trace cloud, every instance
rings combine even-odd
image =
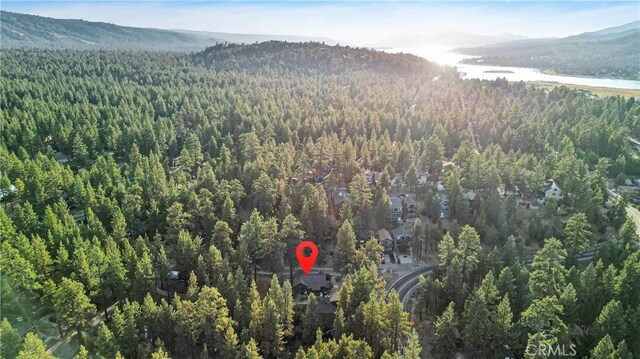
[[[208,1],[188,2],[180,1],[65,1],[61,2],[23,1],[2,1],[3,10],[22,12],[58,18],[79,18],[87,20],[108,22],[129,26],[243,33],[284,34],[328,37],[356,44],[372,42],[393,34],[436,32],[454,30],[486,34],[509,32],[532,37],[559,37],[631,22],[640,19],[640,2],[541,2],[505,1],[491,2],[486,1],[412,2],[386,1],[371,2],[285,1],[274,2],[260,1],[228,1],[224,2]]]

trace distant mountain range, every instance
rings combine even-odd
[[[640,20],[623,25],[558,39],[530,39],[476,47],[454,49],[453,52],[480,57],[465,60],[464,63],[491,65],[538,68],[550,73],[559,73],[586,76],[640,79]]]
[[[145,28],[129,27],[100,22],[94,22],[72,19],[59,19],[4,11],[0,11],[1,48],[36,48],[59,49],[65,48],[80,49],[112,49],[135,50],[199,50],[218,43],[250,43],[274,40],[296,42],[311,41],[324,42],[330,45],[336,44],[337,41],[325,38],[282,35],[254,34],[241,34],[179,30],[168,30]]]
[[[463,62],[475,64],[538,68],[546,72],[586,76],[634,79],[640,79],[640,20],[629,24],[557,39],[530,39],[507,33],[495,35],[481,35],[455,31],[429,34],[395,35],[366,46],[370,48],[406,48],[438,45],[457,48],[453,51],[463,54],[478,56]],[[242,34],[129,27],[106,23],[71,19],[60,19],[0,11],[0,48],[97,49],[187,51],[201,50],[206,47],[221,43],[252,43],[272,40],[294,42],[323,42],[328,45],[334,45],[339,41],[319,37],[261,34]]]
[[[450,47],[458,47],[481,46],[506,42],[526,39],[526,37],[507,33],[492,35],[484,35],[455,31],[449,31],[450,32],[408,34],[391,36],[369,45],[368,46],[375,48],[406,48],[432,46],[436,45]]]

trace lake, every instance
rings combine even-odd
[[[463,78],[470,79],[474,78],[488,80],[494,80],[498,78],[505,78],[509,81],[543,81],[586,86],[640,90],[640,81],[634,80],[629,80],[572,76],[543,74],[539,69],[528,68],[495,66],[475,65],[461,64],[460,61],[466,58],[471,58],[474,56],[463,55],[449,52],[450,48],[439,46],[432,46],[429,47],[395,48],[383,49],[381,50],[392,53],[400,53],[400,52],[413,54],[442,65],[455,66],[461,74]]]

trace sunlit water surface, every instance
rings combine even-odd
[[[455,66],[461,74],[463,78],[470,79],[474,78],[476,79],[493,80],[499,78],[505,78],[509,81],[544,81],[587,86],[626,89],[640,89],[640,81],[634,80],[583,77],[545,74],[536,69],[530,68],[475,65],[471,65],[459,63],[463,59],[473,57],[449,52],[450,48],[439,46],[433,46],[431,47],[391,48],[381,50],[392,53],[400,53],[400,52],[413,54],[442,65]]]

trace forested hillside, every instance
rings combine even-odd
[[[259,41],[279,40],[284,41],[324,41],[328,43],[335,44],[334,40],[299,36],[240,34],[198,31],[168,30],[120,26],[114,24],[73,19],[59,19],[4,11],[0,11],[0,31],[2,38],[2,48],[15,48],[72,49],[95,50],[103,49],[120,50],[188,51],[201,51],[204,47],[214,45],[218,43],[251,43]]]
[[[559,39],[523,40],[481,47],[456,49],[456,52],[480,57],[463,60],[465,63],[536,68],[550,72],[573,75],[613,78],[640,79],[640,21],[621,26]]]
[[[442,68],[417,57],[312,43],[271,42],[252,45],[217,45],[196,54],[73,50],[2,50],[1,90],[2,116],[0,237],[2,241],[2,358],[45,358],[60,354],[50,341],[66,342],[78,358],[186,358],[421,358],[421,353],[445,359],[462,352],[471,358],[523,357],[528,344],[551,343],[574,344],[578,353],[599,358],[633,358],[640,350],[640,339],[634,325],[640,321],[640,256],[633,222],[626,218],[624,199],[607,204],[607,178],[640,174],[638,160],[629,149],[627,136],[640,136],[640,103],[619,97],[597,98],[563,88],[547,92],[518,82],[462,80],[454,69]],[[424,204],[424,223],[416,227],[415,253],[428,252],[422,241],[438,247],[439,271],[423,282],[412,328],[397,293],[385,294],[385,281],[378,271],[383,249],[374,239],[357,248],[355,231],[398,225],[391,216],[388,189],[392,178],[401,178]],[[320,316],[325,299],[311,294],[303,305],[295,305],[292,283],[280,275],[288,273],[295,246],[303,237],[323,244],[320,263],[332,263],[340,278],[334,320],[325,324]],[[518,185],[524,196],[533,196],[549,177],[563,187],[564,199],[543,204],[526,226],[516,216],[517,201],[498,190]],[[333,216],[329,211],[332,188],[348,188],[352,201]],[[437,184],[440,180],[449,196],[451,218],[445,227],[439,217]],[[578,263],[577,256],[599,241],[604,242],[589,265]],[[380,181],[367,182],[365,169],[381,173]],[[329,168],[330,176],[320,183],[313,174]],[[570,219],[560,221],[559,206],[571,210]],[[22,340],[14,327],[36,332]],[[428,173],[429,182],[418,185],[418,173]],[[463,195],[467,190],[477,194],[471,204]],[[526,255],[539,249],[529,268]],[[419,330],[433,326],[433,338]],[[172,288],[167,282],[175,279],[183,288]],[[47,333],[45,322],[57,330]]]

